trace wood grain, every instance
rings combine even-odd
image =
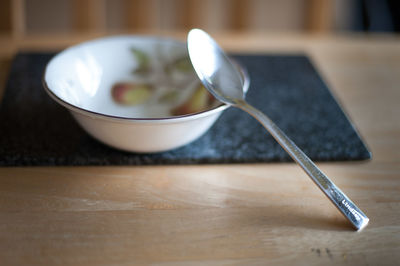
[[[321,32],[327,32],[333,29],[334,14],[334,1],[330,0],[308,0],[307,2],[308,6],[306,16],[306,27],[308,30],[316,33]]]
[[[11,2],[11,11],[10,9],[11,17],[11,27],[12,31],[11,34],[16,38],[18,38],[24,35],[26,31],[26,25],[25,21],[26,19],[25,14],[26,16],[25,1],[23,0],[15,0]]]
[[[105,0],[74,0],[71,2],[72,8],[72,20],[74,29],[79,32],[87,32],[91,31],[96,32],[104,32],[106,28],[106,4]]]
[[[188,265],[397,265],[400,258],[400,134],[400,38],[396,36],[325,36],[254,34],[225,34],[215,36],[223,47],[231,51],[286,53],[291,52],[307,52],[373,152],[373,160],[365,162],[324,163],[319,165],[343,191],[359,205],[371,219],[370,224],[364,231],[356,233],[344,218],[300,169],[294,164],[268,164],[123,167],[46,167],[0,168],[0,260],[2,265],[125,265],[130,264]],[[18,41],[0,37],[0,59],[5,62],[19,49],[46,50],[50,48],[57,49],[93,37],[88,35],[56,37],[31,37]],[[170,36],[184,38],[184,34],[170,32]],[[1,72],[8,68],[8,63],[2,63]]]

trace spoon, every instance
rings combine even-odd
[[[192,29],[188,35],[188,48],[189,56],[195,71],[203,84],[213,96],[220,101],[231,106],[239,108],[251,115],[263,125],[275,139],[309,176],[357,230],[363,229],[368,223],[369,219],[304,153],[272,120],[259,110],[247,103],[244,98],[243,87],[243,80],[237,69],[231,62],[228,57],[213,39],[205,32],[199,29]]]

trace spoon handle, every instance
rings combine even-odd
[[[263,113],[243,100],[238,100],[234,106],[243,110],[250,114],[264,126],[276,140],[288,153],[303,169],[318,186],[357,230],[363,229],[368,223],[369,219],[345,194],[330,180],[294,142],[270,119]]]

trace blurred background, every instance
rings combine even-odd
[[[399,13],[400,1],[392,0],[0,0],[0,33],[17,37],[39,34],[55,34],[87,32],[105,34],[109,33],[150,31],[155,33],[165,31],[183,31],[193,27],[199,27],[211,32],[226,31],[263,31],[323,33],[352,31],[371,32],[396,32],[400,31]]]

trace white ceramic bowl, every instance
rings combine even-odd
[[[51,59],[46,67],[43,79],[44,89],[55,101],[68,109],[83,129],[96,139],[108,145],[122,150],[134,152],[160,152],[176,148],[190,143],[205,133],[228,106],[218,103],[201,85],[190,64],[185,43],[170,39],[154,37],[134,36],[119,36],[98,39],[73,46],[61,52]],[[244,90],[247,91],[249,80],[245,70],[239,66],[245,82]]]

